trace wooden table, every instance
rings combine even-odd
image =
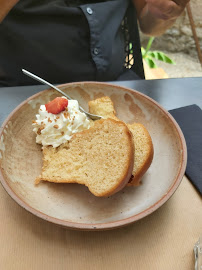
[[[84,232],[68,230],[42,220],[27,212],[15,203],[0,185],[0,229],[1,233],[0,244],[0,269],[8,270],[29,269],[62,269],[108,269],[169,270],[178,269],[187,270],[194,269],[194,260],[193,247],[202,232],[202,199],[188,179],[184,177],[182,182],[175,194],[157,211],[132,225],[119,229],[102,232]],[[134,81],[112,82],[135,89],[153,98],[167,109],[171,109],[192,104],[196,104],[202,108],[202,78],[188,78],[184,79],[171,79],[144,81]],[[23,87],[0,88],[0,125],[6,117],[18,104],[31,95],[46,88],[46,86],[27,86]]]

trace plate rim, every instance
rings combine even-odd
[[[157,201],[149,207],[139,213],[126,218],[120,219],[120,220],[102,223],[79,223],[60,219],[52,217],[34,208],[24,201],[16,194],[12,188],[4,178],[3,173],[3,169],[0,162],[0,181],[5,190],[10,196],[13,200],[23,208],[34,215],[44,220],[67,228],[76,230],[99,231],[113,229],[122,227],[133,223],[149,215],[154,212],[170,199],[175,192],[179,186],[183,178],[185,171],[187,163],[187,148],[185,139],[181,129],[176,121],[170,113],[165,109],[156,101],[148,96],[136,90],[127,87],[105,82],[85,81],[83,82],[78,82],[59,84],[58,87],[71,86],[83,86],[91,84],[103,85],[108,86],[115,88],[119,88],[119,90],[124,91],[132,92],[147,99],[160,109],[171,121],[176,130],[180,140],[181,146],[182,151],[181,162],[178,172],[172,184],[164,195]],[[25,104],[41,95],[43,93],[53,88],[47,88],[29,97],[19,104],[7,117],[4,121],[0,129],[0,139],[3,134],[4,129],[12,116]]]

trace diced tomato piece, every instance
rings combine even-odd
[[[58,97],[46,104],[45,105],[47,112],[54,114],[57,114],[65,110],[65,109],[68,105],[68,100],[66,98]]]

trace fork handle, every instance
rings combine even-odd
[[[58,88],[45,80],[30,72],[24,69],[22,69],[22,72],[26,75],[44,84],[49,86],[59,92],[64,96],[68,98],[70,100],[72,100],[72,98],[68,96],[68,95]],[[92,119],[97,120],[97,119],[101,119],[103,117],[95,115],[94,115],[85,111],[79,104],[79,109],[83,112],[89,117]]]
[[[22,72],[28,76],[40,82],[49,86],[53,88],[59,92],[63,95],[67,97],[68,99],[72,99],[72,98],[68,96],[68,95],[58,88],[45,80],[24,69],[22,69]]]
[[[73,99],[61,90],[55,86],[43,79],[24,69],[22,69],[22,72],[26,75],[40,82],[53,88],[57,91],[61,93],[62,95],[66,97],[70,100],[71,100]],[[87,112],[79,105],[79,108],[85,113]]]

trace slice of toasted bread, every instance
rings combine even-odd
[[[134,124],[129,124],[127,125],[133,136],[134,144],[135,148],[134,161],[134,165],[133,169],[132,176],[128,184],[128,185],[133,186],[138,186],[140,182],[142,177],[146,172],[150,166],[153,159],[153,146],[152,141],[150,135],[147,130],[142,124],[138,123],[132,123]]]
[[[112,195],[122,189],[128,182],[131,177],[134,163],[134,152],[132,135],[127,126],[123,122],[110,119],[103,119],[95,122],[94,126],[87,130],[75,134],[70,141],[56,148],[50,146],[43,149],[43,156],[44,154],[42,172],[39,178],[36,179],[36,184],[42,181],[40,180],[58,183],[76,183],[86,185],[93,194],[99,197]]]
[[[134,166],[131,179],[130,180],[128,184],[128,185],[132,186],[136,186],[139,185],[141,179],[150,166],[153,158],[153,147],[152,140],[149,133],[145,127],[142,124],[138,123],[132,123],[134,124],[129,124],[127,125],[133,136],[135,152],[134,155]],[[105,118],[112,118],[116,120],[120,121],[116,116],[116,114],[112,100],[108,97],[105,96],[89,102],[89,112],[91,113],[98,114],[104,117]]]
[[[89,104],[89,107],[90,113],[99,115],[104,117],[105,118],[110,118],[108,117],[114,118],[116,114],[112,100],[108,97],[105,96],[94,100],[89,101],[88,106]]]

